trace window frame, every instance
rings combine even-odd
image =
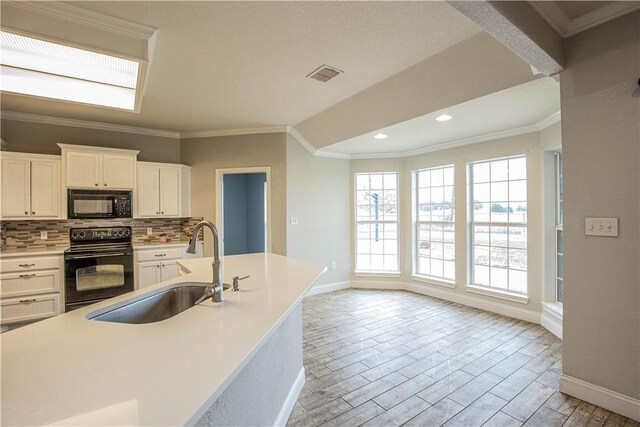
[[[354,213],[353,217],[355,226],[354,233],[354,261],[353,274],[356,276],[375,276],[400,277],[402,269],[400,249],[401,247],[400,213],[401,215],[400,204],[400,172],[396,171],[376,171],[374,172],[357,172],[353,174],[353,203]],[[358,269],[358,225],[361,224],[396,224],[396,249],[397,265],[395,270],[372,270]],[[395,175],[396,185],[396,220],[359,220],[358,217],[358,189],[357,182],[358,176],[365,175],[369,176],[376,175],[384,176],[389,174]]]
[[[563,294],[564,292],[564,279],[563,274],[559,276],[559,265],[558,260],[560,255],[564,268],[564,236],[563,229],[564,205],[563,200],[564,196],[563,189],[563,163],[562,152],[559,150],[554,152],[554,170],[555,192],[555,209],[554,256],[554,298],[556,303],[563,304],[564,293],[561,300],[558,298],[559,294],[558,283],[562,283]],[[558,252],[558,236],[562,234],[563,246],[562,252]]]
[[[455,182],[455,175],[456,171],[455,164],[450,164],[419,169],[412,171],[412,197],[413,201],[412,208],[413,214],[412,235],[412,255],[413,269],[412,267],[413,278],[419,281],[425,281],[429,283],[441,284],[447,287],[454,287],[457,279],[456,270],[456,259],[455,255],[456,247],[456,237],[455,222],[456,202],[455,193],[456,189]],[[420,252],[419,244],[420,240],[420,225],[432,225],[432,224],[444,226],[449,225],[453,227],[453,243],[449,243],[454,246],[453,269],[453,278],[444,277],[444,234],[442,242],[443,245],[443,276],[438,276],[419,272]],[[451,168],[453,172],[453,180],[450,186],[452,187],[452,217],[450,221],[420,220],[420,190],[426,188],[430,189],[435,188],[431,185],[428,187],[421,187],[419,175],[423,172],[439,170],[443,170],[443,182],[440,187],[444,188],[450,185],[445,185],[444,176],[445,170]],[[427,259],[431,260],[433,258],[429,257]]]
[[[467,291],[494,296],[524,303],[528,302],[529,288],[528,274],[529,270],[529,259],[528,212],[529,204],[528,183],[528,159],[526,153],[474,161],[467,163],[467,219],[467,231],[468,235],[467,242],[467,252],[468,256],[467,269],[468,280]],[[524,159],[526,166],[525,183],[527,215],[527,222],[492,222],[490,217],[488,221],[476,221],[474,205],[474,166],[479,164],[513,160],[511,159]],[[491,227],[502,227],[507,229],[507,241],[506,246],[492,246],[490,236],[488,245],[478,245],[485,246],[489,249],[489,257],[491,256],[491,247],[506,248],[508,260],[510,245],[509,237],[511,227],[525,228],[526,236],[525,247],[512,249],[524,250],[526,254],[526,270],[504,268],[507,272],[507,288],[476,283],[475,278],[476,274],[475,269],[475,248],[476,244],[474,231],[476,226],[487,227],[491,234]],[[526,288],[525,292],[510,289],[510,281],[509,274],[510,270],[523,272],[527,275]],[[521,181],[522,179],[512,179],[508,175],[506,180],[493,181],[490,174],[488,184],[506,182],[507,186],[511,181]],[[489,209],[491,213],[491,204],[498,202],[491,199],[491,194],[489,200]],[[489,275],[491,273],[491,263],[489,258]],[[508,196],[508,206],[512,203]],[[491,275],[488,282],[491,283]]]

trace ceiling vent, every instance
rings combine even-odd
[[[332,79],[342,73],[344,72],[333,67],[325,65],[322,65],[307,76],[308,77],[322,82],[326,82]]]

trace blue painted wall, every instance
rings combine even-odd
[[[231,255],[264,252],[265,243],[264,236],[265,232],[264,215],[265,210],[264,199],[264,184],[266,180],[266,173],[256,173],[252,174],[230,174],[224,175],[223,187],[224,219],[224,249],[225,255]]]

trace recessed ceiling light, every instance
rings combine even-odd
[[[385,134],[379,133],[374,136],[374,138],[379,139],[383,139],[387,138],[387,135]]]
[[[452,116],[445,114],[443,114],[439,116],[435,119],[437,121],[444,122],[449,120],[452,119]]]

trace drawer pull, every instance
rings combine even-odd
[[[35,298],[31,299],[19,300],[20,303],[27,303],[36,302],[37,300],[38,299]]]
[[[155,257],[164,257],[168,254],[165,253],[163,254],[156,254]]]
[[[27,268],[35,266],[35,263],[30,263],[28,264],[19,264],[19,267],[23,268]]]
[[[22,274],[18,276],[21,278],[31,278],[36,276],[36,274]]]

